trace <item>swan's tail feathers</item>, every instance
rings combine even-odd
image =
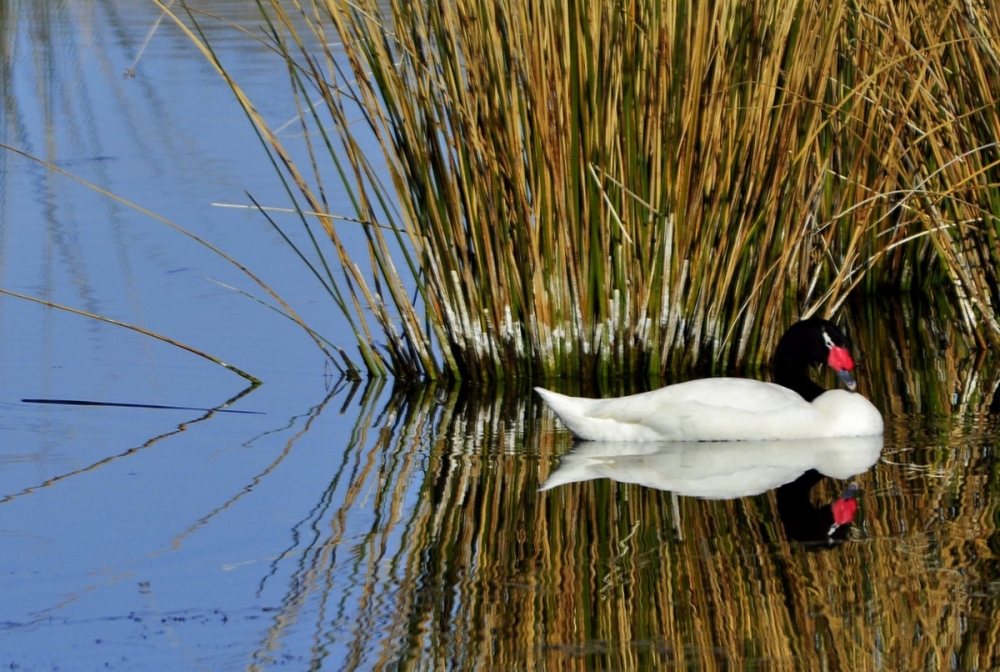
[[[584,438],[580,432],[581,412],[581,402],[585,400],[568,396],[535,386],[535,390],[555,413],[566,427],[578,437]]]
[[[567,398],[566,396],[541,387],[534,387],[534,389],[550,407],[556,408],[554,407],[559,404],[559,400]]]

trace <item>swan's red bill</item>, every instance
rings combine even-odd
[[[828,366],[834,370],[838,377],[847,388],[851,390],[855,389],[857,384],[850,372],[854,366],[853,360],[849,352],[846,348],[834,345],[830,349],[827,362]]]

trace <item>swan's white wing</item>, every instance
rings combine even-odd
[[[755,380],[738,378],[709,378],[685,382],[651,391],[619,398],[590,400],[591,405],[587,412],[591,417],[617,419],[624,422],[639,422],[671,409],[681,412],[690,409],[689,413],[705,413],[715,409],[726,412],[739,411],[754,413],[768,413],[793,407],[803,408],[809,405],[802,397],[793,391],[778,385]]]
[[[815,427],[822,419],[819,412],[796,393],[781,386],[747,379],[729,378],[712,378],[687,382],[644,393],[611,399],[589,399],[569,397],[538,388],[539,393],[575,435],[588,440],[620,441],[691,440],[728,440],[784,438],[791,427]]]

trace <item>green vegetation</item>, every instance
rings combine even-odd
[[[259,132],[299,211],[307,236],[286,235],[352,324],[367,373],[407,379],[592,378],[649,377],[708,363],[719,370],[758,366],[788,322],[802,315],[834,313],[851,293],[891,290],[947,293],[970,340],[1000,344],[1000,150],[1000,115],[994,93],[1000,78],[1000,13],[992,3],[798,1],[681,3],[660,0],[578,3],[429,2],[358,0],[258,0],[269,42],[287,65],[306,147],[299,162],[206,44],[195,11],[173,17],[227,78]],[[327,182],[334,175],[350,195],[354,213],[331,212]],[[344,243],[344,226],[364,227],[366,259]]]

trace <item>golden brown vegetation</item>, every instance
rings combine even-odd
[[[515,376],[589,378],[648,377],[708,362],[716,369],[758,365],[788,322],[801,315],[834,312],[852,292],[888,289],[946,294],[957,307],[966,338],[1000,344],[1000,235],[1000,115],[995,95],[1000,77],[1000,15],[994,3],[784,0],[773,2],[627,0],[575,4],[405,1],[260,0],[269,40],[287,64],[308,150],[299,161],[231,80],[302,212],[310,243],[298,249],[352,323],[368,372],[410,378],[487,380]],[[328,208],[327,173],[338,173],[367,237],[367,260],[344,244],[343,225]]]

